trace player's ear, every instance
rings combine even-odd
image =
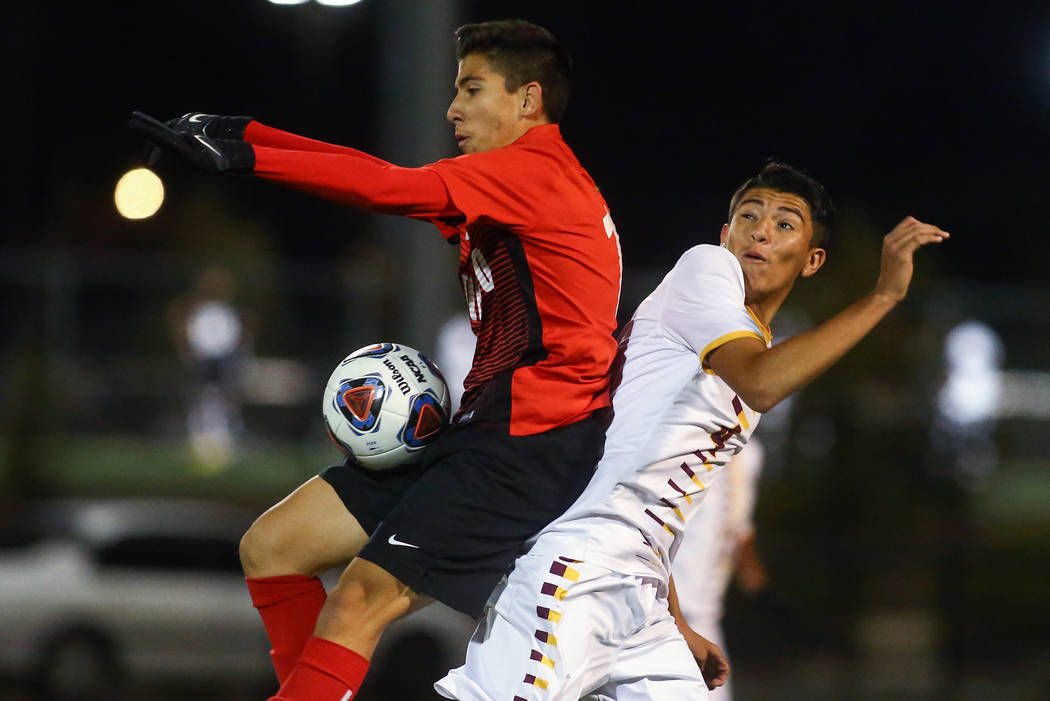
[[[724,223],[721,229],[720,236],[720,245],[723,247],[727,247],[728,234],[729,230],[729,223]]]
[[[826,251],[822,248],[816,247],[810,249],[806,262],[799,273],[803,277],[809,277],[816,273],[822,266],[826,259]]]
[[[535,117],[541,115],[543,111],[543,104],[542,87],[538,82],[534,81],[523,86],[519,90],[520,101],[519,113],[521,117]]]

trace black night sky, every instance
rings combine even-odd
[[[667,266],[684,247],[714,235],[733,187],[772,155],[799,165],[823,180],[842,209],[885,231],[907,213],[952,231],[953,242],[938,252],[941,274],[960,280],[975,274],[1032,282],[1045,278],[1045,212],[1050,136],[1050,9],[1040,3],[644,3],[603,10],[592,2],[463,2],[464,22],[517,15],[548,26],[568,46],[576,62],[575,92],[562,130],[609,200],[624,243],[626,264]],[[121,222],[110,207],[112,184],[138,157],[142,146],[125,128],[127,114],[138,108],[166,119],[190,110],[251,115],[291,131],[366,149],[375,148],[378,56],[378,0],[343,9],[273,6],[262,0],[219,2],[192,1],[179,3],[23,3],[7,12],[9,175],[12,179],[9,238],[16,243],[125,248],[151,245],[137,226]],[[290,229],[323,228],[354,213],[294,194],[224,185],[232,197],[250,197],[262,214],[285,222]],[[279,245],[289,253],[323,255],[331,238],[291,234]]]

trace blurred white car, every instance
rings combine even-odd
[[[35,503],[0,524],[0,674],[33,681],[34,697],[62,699],[103,698],[125,683],[163,684],[169,682],[244,686],[262,690],[276,683],[268,656],[269,643],[246,590],[237,554],[238,540],[256,514],[226,504],[175,500],[60,500]]]

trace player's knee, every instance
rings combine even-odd
[[[307,572],[300,572],[301,566],[296,560],[296,549],[294,541],[284,529],[271,527],[264,515],[252,525],[240,540],[239,553],[242,569],[247,577],[262,577],[289,574],[312,574]]]
[[[261,577],[261,570],[266,559],[264,541],[256,531],[254,524],[241,538],[238,550],[242,569],[247,577]]]
[[[336,587],[330,592],[326,606],[326,614],[319,621],[319,630],[326,628],[330,631],[342,625],[356,626],[359,630],[370,627],[377,636],[392,622],[409,613],[411,606],[411,598],[408,592],[387,586],[377,586],[375,582],[344,576]]]

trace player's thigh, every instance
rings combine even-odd
[[[553,669],[538,670],[541,663],[530,659],[533,650],[538,649],[539,643],[523,621],[513,621],[489,608],[468,643],[464,665],[449,671],[447,675],[435,683],[435,689],[444,697],[461,701],[499,701],[515,698],[534,698],[557,699],[560,691],[560,681],[553,678]]]
[[[614,666],[618,650],[634,628],[642,624],[641,611],[632,579],[579,563],[566,564],[561,558],[531,555],[520,557],[468,646],[465,664],[440,681],[436,686],[451,698],[477,700],[521,698],[542,698],[546,701],[575,701],[604,682]]]
[[[367,534],[336,493],[332,486],[320,477],[314,477],[262,514],[250,528],[241,541],[241,557],[246,575],[254,577],[262,577],[289,574],[315,575],[337,566],[344,566],[355,557],[368,538]]]

